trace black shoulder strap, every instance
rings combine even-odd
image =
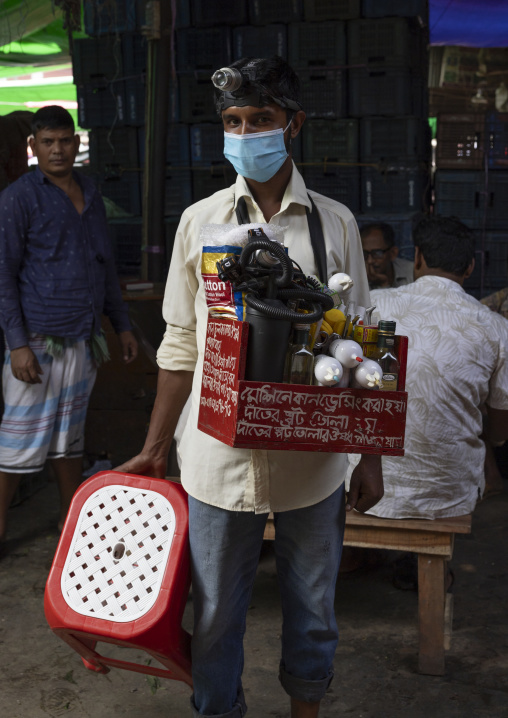
[[[311,203],[312,210],[311,212],[307,206],[306,210],[311,242],[319,278],[325,285],[327,281],[327,268],[325,242],[323,231],[319,215],[316,207],[310,195],[308,195]]]
[[[314,255],[319,278],[323,283],[327,283],[327,277],[326,254],[324,236],[321,223],[317,209],[310,195],[308,195],[312,207],[312,211],[306,208],[307,219],[312,247]],[[244,197],[240,197],[235,210],[237,218],[238,224],[246,224],[250,223],[247,205]]]

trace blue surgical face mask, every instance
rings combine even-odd
[[[224,132],[224,155],[232,164],[237,173],[246,178],[261,182],[265,182],[272,178],[280,168],[288,156],[284,141],[284,133],[290,125],[291,120],[286,128],[257,133],[237,134]]]

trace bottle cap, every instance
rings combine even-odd
[[[378,331],[380,332],[394,334],[396,329],[396,322],[391,320],[380,320],[378,323]]]

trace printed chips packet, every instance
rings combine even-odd
[[[242,225],[232,224],[206,224],[201,227],[200,234],[200,240],[203,245],[201,271],[203,278],[205,293],[209,314],[214,317],[244,320],[246,307],[243,292],[234,291],[230,283],[221,281],[218,277],[217,262],[227,257],[234,256],[239,257],[248,240],[248,229],[261,228],[269,239],[276,241],[283,245],[285,228],[271,223],[251,223]]]

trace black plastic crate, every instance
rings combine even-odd
[[[300,72],[301,90],[301,100],[308,119],[335,119],[347,117],[346,95],[346,72],[342,70],[325,70],[317,68],[315,70]]]
[[[423,46],[421,40],[422,31],[417,22],[401,17],[375,19],[357,19],[349,21],[347,25],[348,45],[348,63],[352,65],[364,64],[378,67],[383,66],[419,68],[423,71],[428,59],[427,53],[423,51]]]
[[[357,162],[359,149],[358,136],[358,121],[353,119],[327,120],[311,119],[304,124],[301,133],[303,162],[308,162],[330,160],[345,162]]]
[[[412,239],[414,227],[419,219],[423,216],[421,212],[412,212],[408,213],[393,213],[359,214],[355,216],[360,231],[365,226],[374,223],[384,223],[389,225],[393,228],[395,237],[395,243],[399,250],[399,257],[412,261],[414,260],[414,245]]]
[[[304,0],[304,20],[313,21],[331,20],[342,19],[351,19],[360,17],[361,11],[361,0]]]
[[[400,16],[407,17],[420,17],[425,23],[428,18],[428,0],[362,0],[362,15],[366,18],[375,18]]]
[[[313,190],[345,205],[354,213],[359,211],[360,207],[360,173],[358,168],[336,166],[327,163],[320,166],[304,166],[302,172],[307,188]]]
[[[212,73],[221,67],[227,66],[232,58],[232,49],[231,27],[195,28],[182,29],[176,34],[177,57],[177,67],[179,71],[208,71]]]
[[[370,117],[360,119],[360,161],[365,162],[374,162],[397,159],[406,161],[423,160],[430,161],[431,149],[431,130],[427,120],[415,117]]]
[[[473,272],[463,285],[467,292],[472,288],[480,288],[483,284],[484,294],[506,287],[506,281],[508,262],[508,237],[506,232],[487,232],[475,231],[475,266]]]
[[[489,169],[508,169],[508,113],[489,113],[486,118],[485,135],[486,150],[488,158],[488,165]]]
[[[90,83],[95,84],[108,82],[116,78],[121,78],[123,74],[123,64],[122,43],[119,36],[105,36],[96,38],[84,38],[74,40],[72,62],[74,83],[78,85]]]
[[[190,124],[194,123],[211,122],[217,121],[218,117],[215,109],[213,85],[208,74],[205,75],[201,74],[198,76],[183,76],[179,78],[179,100],[180,116],[182,121]]]
[[[125,86],[123,81],[116,81],[106,85],[94,86],[89,84],[77,86],[78,118],[78,125],[82,128],[90,129],[97,127],[106,127],[121,126],[125,124]]]
[[[129,77],[146,73],[148,60],[148,41],[144,36],[138,33],[126,33],[122,35],[122,52],[124,76]]]
[[[485,127],[485,116],[482,112],[475,114],[439,114],[437,119],[436,150],[436,167],[442,169],[483,169],[484,165]]]
[[[171,166],[167,166],[165,180],[165,193],[164,212],[165,216],[179,216],[186,208],[192,204],[192,189],[191,170],[185,167]]]
[[[288,52],[289,62],[297,71],[306,68],[314,69],[323,68],[333,68],[344,66],[346,62],[346,35],[344,22],[339,21],[335,22],[311,23],[294,23],[289,25],[288,32]]]
[[[121,127],[116,129],[100,128],[93,128],[89,134],[89,157],[91,169],[105,176],[116,175],[121,172],[123,168],[134,168],[140,166],[140,156],[137,129],[128,127]]]
[[[462,170],[437,170],[434,179],[435,203],[435,213],[440,215],[457,217],[467,225],[473,228],[478,228],[482,225],[483,219],[486,187],[485,186],[485,173],[481,171]]]
[[[236,174],[231,165],[224,160],[224,164],[211,165],[207,167],[193,167],[192,174],[193,200],[195,202],[208,197],[218,191],[231,186],[236,180]]]
[[[233,29],[233,59],[238,60],[245,57],[263,57],[268,58],[274,55],[278,55],[287,60],[288,52],[287,29],[285,25],[281,24],[273,24],[262,27],[250,26],[237,27]]]
[[[395,164],[386,166],[382,171],[372,167],[361,167],[361,208],[363,213],[384,212],[409,212],[422,211],[427,209],[430,193],[430,178],[428,172],[417,165],[407,166]]]
[[[145,0],[84,0],[83,7],[85,32],[92,36],[130,31],[141,28],[145,20]]]
[[[215,0],[215,2],[210,2],[210,0],[191,0],[191,5],[192,25],[199,27],[219,25],[239,25],[246,24],[248,20],[247,4],[247,0]]]
[[[427,111],[428,103],[426,99],[427,91],[423,76],[413,72],[409,68],[389,67],[383,68],[353,68],[349,70],[349,115],[353,117],[380,116],[398,116],[407,115],[421,117],[427,117]]]
[[[486,197],[486,227],[490,229],[508,229],[508,173],[498,172],[488,173],[488,189]]]
[[[272,23],[286,23],[297,22],[303,20],[303,0],[278,0],[276,3],[272,0],[248,0],[249,16],[250,24],[255,25],[268,25]]]
[[[142,172],[125,172],[116,177],[111,177],[103,178],[99,183],[99,189],[102,195],[126,212],[133,215],[141,215],[142,205]]]
[[[132,217],[127,219],[117,219],[108,221],[108,231],[112,244],[117,272],[120,276],[131,275],[136,275],[140,272],[142,257],[142,217]]]

